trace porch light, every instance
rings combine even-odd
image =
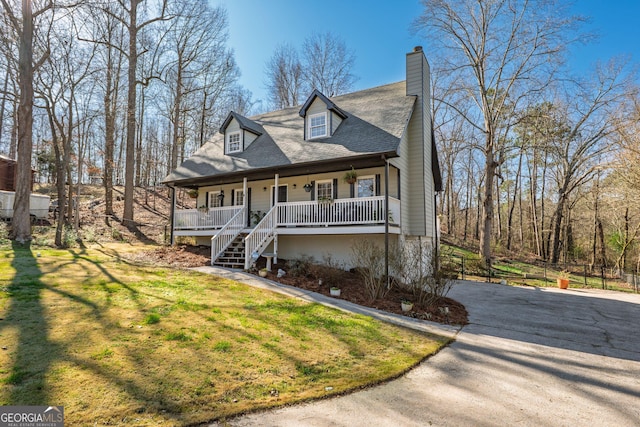
[[[308,183],[303,186],[303,187],[306,193],[307,192],[311,192],[313,186],[311,185],[313,184]]]
[[[294,183],[293,186],[294,189],[297,188],[297,184]]]
[[[222,189],[219,194],[217,196],[218,200],[221,201],[224,199],[224,192]]]

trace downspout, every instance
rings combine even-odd
[[[391,284],[389,274],[389,209],[389,165],[388,161],[383,154],[382,158],[385,162],[385,181],[384,204],[384,210],[383,214],[385,219],[385,262],[385,269],[386,283],[387,289],[391,289]]]

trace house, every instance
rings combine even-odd
[[[162,181],[170,187],[197,191],[197,209],[172,209],[172,243],[175,236],[194,236],[199,244],[210,243],[212,247],[212,264],[247,269],[260,254],[291,259],[306,254],[320,260],[327,254],[348,266],[354,239],[367,239],[382,246],[385,240],[402,244],[410,241],[422,241],[436,246],[438,237],[435,192],[441,190],[442,183],[432,128],[429,67],[421,46],[406,55],[406,81],[386,85],[330,98],[315,89],[303,105],[263,114],[248,118],[231,111],[216,135]]]

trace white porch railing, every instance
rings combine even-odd
[[[246,210],[243,206],[231,219],[227,224],[222,227],[211,239],[211,264],[213,265],[214,261],[223,254],[226,249],[241,232],[244,228],[246,221]]]
[[[264,245],[268,244],[274,235],[276,224],[276,219],[277,207],[280,205],[277,205],[269,210],[264,217],[255,227],[252,232],[247,235],[245,239],[245,269],[250,269],[252,258],[254,252],[261,253]]]
[[[221,228],[226,224],[237,214],[239,210],[243,209],[243,206],[232,206],[207,209],[194,209],[176,210],[174,214],[174,230],[195,229],[212,229]]]
[[[385,224],[384,196],[375,197],[342,199],[327,201],[290,202],[278,204],[277,226],[298,226],[302,225],[311,226],[352,225]],[[387,215],[391,224],[399,224],[400,216],[400,200],[390,197]]]

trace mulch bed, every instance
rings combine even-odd
[[[468,324],[468,314],[464,305],[450,298],[441,298],[433,305],[427,307],[415,304],[410,312],[401,311],[401,300],[414,300],[411,292],[394,286],[384,298],[371,301],[366,298],[362,282],[357,273],[341,271],[333,277],[339,277],[333,286],[340,287],[341,293],[340,298],[357,304],[415,318],[446,324],[463,325]],[[135,255],[136,259],[158,264],[188,268],[209,265],[210,259],[210,246],[195,246],[181,245],[173,247],[161,247],[151,251],[141,252]],[[286,274],[280,278],[276,277],[278,268],[288,271],[286,260],[279,259],[277,264],[273,263],[272,270],[266,278],[273,281],[330,296],[330,285],[325,280],[320,285],[320,279],[312,274],[307,277],[296,277]],[[261,256],[256,265],[257,269],[263,268],[267,261]],[[326,272],[327,267],[322,267]]]
[[[383,298],[371,301],[365,296],[362,282],[359,276],[355,273],[344,272],[341,276],[340,281],[333,286],[339,287],[341,292],[339,297],[333,297],[346,300],[356,304],[410,317],[446,324],[463,325],[468,324],[468,314],[464,305],[448,297],[440,298],[436,303],[429,306],[413,305],[413,310],[404,313],[401,308],[401,301],[406,300],[410,301],[414,299],[411,292],[394,286]],[[280,278],[277,277],[277,267],[286,270],[281,261],[280,266],[275,266],[272,272],[268,273],[267,278],[274,281],[329,296],[331,286],[324,283],[320,284],[319,278],[293,277],[286,275]]]

